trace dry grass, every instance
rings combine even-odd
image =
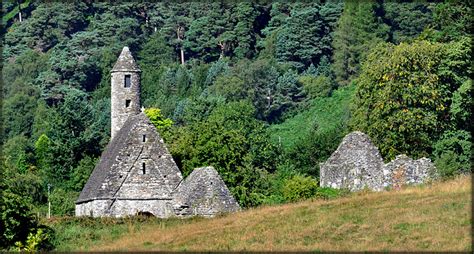
[[[471,251],[471,178],[464,176],[450,181],[427,186],[406,188],[399,191],[376,193],[359,193],[348,197],[330,201],[316,200],[278,206],[256,208],[218,218],[195,220],[169,227],[145,226],[136,232],[128,234],[114,241],[101,243],[88,250],[94,251],[155,250],[177,250],[204,251],[208,250],[289,251],[305,250],[364,251]]]

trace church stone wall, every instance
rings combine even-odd
[[[170,199],[143,200],[138,200],[125,199],[121,200],[116,200],[110,210],[111,214],[115,217],[123,217],[129,215],[135,215],[141,212],[147,212],[152,214],[157,217],[162,218],[166,218],[172,216],[172,209],[170,203]]]
[[[342,188],[346,188],[352,191],[368,188],[376,190],[380,190],[383,188],[382,184],[383,174],[382,170],[383,166],[383,160],[376,146],[371,141],[367,135],[361,132],[352,132],[345,137],[337,149],[325,163],[320,163],[320,182],[322,187]]]
[[[182,179],[181,174],[167,150],[163,141],[156,133],[155,127],[151,123],[147,123],[143,121],[138,120],[129,133],[130,137],[127,140],[128,145],[121,151],[116,159],[116,164],[111,167],[116,169],[110,177],[114,177],[115,172],[120,172],[118,175],[119,178],[114,189],[119,191],[113,195],[120,198],[125,197],[135,199],[163,198],[170,197],[172,192],[177,186]],[[145,135],[145,141],[143,141],[143,135]],[[147,116],[137,116],[138,118]]]
[[[108,216],[108,215],[107,211],[109,206],[112,201],[110,200],[92,200],[92,201],[76,204],[75,211],[75,215],[78,216],[84,216],[99,217]]]
[[[174,214],[170,203],[170,199],[140,200],[122,199],[118,199],[113,202],[112,200],[95,200],[79,204],[76,204],[76,208],[75,212],[76,216],[108,217],[123,217],[136,215],[141,212],[145,212],[150,213],[159,218],[167,218]],[[112,204],[112,207],[108,207]]]

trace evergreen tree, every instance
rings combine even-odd
[[[286,18],[276,37],[276,58],[280,61],[285,61],[289,62],[298,69],[309,66],[311,63],[318,64],[322,56],[331,54],[332,24],[338,15],[336,4],[332,12],[328,11],[328,7],[323,8],[324,6],[317,4],[295,4],[292,9],[289,17]]]
[[[387,2],[382,4],[385,13],[384,18],[385,22],[390,26],[390,30],[389,41],[396,44],[412,40],[422,33],[424,29],[429,28],[434,26],[433,13],[433,9],[436,7],[434,3],[415,2],[411,3],[405,2]]]
[[[341,85],[345,85],[355,78],[359,73],[361,63],[364,61],[368,51],[378,43],[387,40],[388,28],[381,20],[380,15],[380,4],[369,1],[351,1],[345,3],[344,10],[342,15],[338,22],[338,26],[334,34],[333,47],[335,53],[333,57],[334,64],[333,67],[337,82]]]

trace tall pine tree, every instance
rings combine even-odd
[[[382,6],[378,3],[366,1],[350,1],[345,3],[343,14],[340,18],[334,36],[333,44],[334,54],[333,58],[334,62],[333,69],[337,80],[340,85],[347,84],[358,75],[361,63],[365,58],[368,51],[378,43],[386,40],[388,33],[388,26],[382,22],[380,15]]]

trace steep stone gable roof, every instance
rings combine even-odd
[[[219,213],[239,211],[240,207],[217,172],[213,167],[195,168],[192,173],[178,186],[173,199],[175,213],[182,216],[193,215],[212,216]]]
[[[372,142],[366,134],[359,131],[355,131],[346,135],[336,150],[324,164],[338,164],[344,162],[351,162],[357,165],[383,165],[383,160],[378,149]]]
[[[81,193],[76,203],[80,203],[96,199],[128,198],[127,196],[119,192],[123,184],[127,182],[127,174],[130,174],[132,167],[139,158],[145,157],[153,162],[159,172],[155,173],[152,177],[144,178],[151,182],[163,182],[147,193],[141,193],[139,197],[148,198],[171,198],[171,193],[178,185],[182,179],[181,173],[167,150],[163,141],[153,125],[142,111],[127,120],[122,128],[110,142],[106,148]],[[140,143],[142,137],[139,130],[147,130],[147,138],[152,141],[145,144]],[[143,186],[147,186],[147,182],[143,182]]]
[[[141,71],[135,61],[128,47],[124,47],[120,55],[111,72],[124,71],[135,72],[139,72]]]

